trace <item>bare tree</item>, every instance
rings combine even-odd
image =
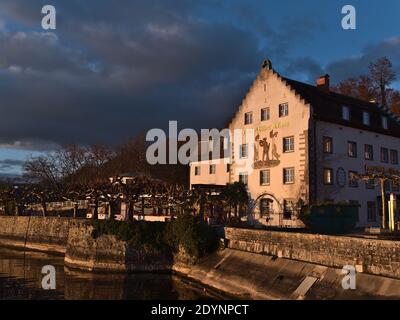
[[[61,177],[61,171],[55,158],[53,154],[49,154],[46,156],[42,156],[30,159],[25,164],[24,169],[25,173],[25,177],[29,179],[34,183],[41,182],[46,183],[55,187],[58,183]]]
[[[369,69],[369,74],[350,78],[343,81],[333,88],[333,90],[344,95],[350,96],[367,101],[373,101],[376,103],[381,103],[382,105],[390,107],[391,111],[399,115],[400,115],[400,92],[390,87],[391,83],[396,79],[396,74],[393,68],[392,64],[388,58],[382,57],[375,62],[370,64]]]
[[[390,61],[387,57],[383,57],[379,59],[374,63],[370,64],[369,68],[370,72],[370,76],[375,86],[375,87],[379,89],[379,94],[381,99],[381,103],[383,106],[387,106],[387,90],[390,85],[396,78],[396,74],[393,69],[392,63]]]
[[[361,180],[374,186],[379,185],[381,194],[382,221],[382,228],[386,230],[386,193],[385,186],[387,182],[398,184],[400,184],[400,175],[389,173],[383,170],[370,170],[368,168],[364,174],[357,174],[352,177],[356,180]]]

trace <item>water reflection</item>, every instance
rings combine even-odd
[[[169,299],[190,300],[224,298],[220,296],[188,283],[180,278],[166,274],[133,274],[129,275],[115,274],[98,274],[82,273],[64,268],[62,256],[50,255],[42,253],[17,251],[4,248],[0,248],[0,299],[57,299],[80,300],[98,299],[105,300],[114,299],[118,300],[122,299],[135,300]],[[47,291],[42,289],[41,285],[42,277],[41,270],[44,265],[53,265],[56,269],[56,290]]]

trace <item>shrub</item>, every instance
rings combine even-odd
[[[342,234],[351,232],[355,227],[357,223],[359,211],[359,205],[349,204],[322,204],[320,205],[303,206],[300,215],[299,213],[299,218],[306,226],[310,231],[325,234]]]
[[[172,249],[175,252],[179,252],[181,247],[185,250],[186,254],[190,256],[196,260],[217,249],[218,245],[218,239],[214,230],[203,221],[189,214],[183,214],[173,221],[168,223],[165,234],[165,238],[167,243]]]
[[[193,262],[218,248],[218,237],[212,228],[198,218],[188,214],[183,214],[171,222],[166,223],[160,222],[130,221],[132,222],[118,221],[93,221],[94,229],[92,235],[94,239],[102,235],[111,235],[115,236],[120,240],[128,242],[132,247],[145,250],[147,252],[160,253],[160,252],[169,254],[173,252],[178,253],[182,247]]]
[[[95,221],[94,226],[93,237],[96,238],[102,235],[113,235],[117,237],[117,239],[127,242],[135,248],[144,250],[147,252],[169,252],[169,249],[164,240],[165,223],[155,222],[133,221],[127,222],[110,220],[112,221]]]

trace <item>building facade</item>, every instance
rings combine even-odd
[[[333,202],[351,202],[360,204],[359,227],[380,226],[379,207],[380,187],[372,182],[367,183],[354,179],[356,174],[365,172],[365,166],[378,166],[391,170],[399,170],[400,126],[398,119],[388,111],[378,105],[331,92],[329,85],[329,75],[319,78],[314,86],[284,78],[272,69],[271,62],[267,60],[256,78],[229,125],[230,132],[242,132],[241,136],[232,137],[230,143],[229,161],[222,159],[193,162],[190,167],[190,184],[222,185],[236,181],[243,181],[247,186],[251,200],[249,211],[258,222],[267,225],[277,225],[287,227],[301,227],[302,223],[297,219],[299,209],[303,204]],[[385,192],[399,194],[398,184],[387,184]]]

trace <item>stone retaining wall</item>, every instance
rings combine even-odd
[[[225,228],[225,236],[228,241],[228,248],[254,253],[263,254],[301,261],[332,267],[341,268],[346,265],[352,265],[356,266],[358,271],[378,275],[395,278],[400,278],[400,241],[393,241],[373,239],[359,238],[347,236],[333,236],[260,230],[255,230],[235,228]]]
[[[85,226],[89,221],[68,218],[46,217],[27,217],[5,216],[0,216],[0,245],[19,248],[24,248],[48,252],[65,253],[68,239],[69,231],[72,226]]]
[[[95,239],[92,236],[93,226],[79,226],[70,228],[65,258],[65,264],[67,267],[99,272],[113,271],[114,272],[140,272],[167,271],[171,270],[172,259],[167,255],[148,252],[134,248],[124,241],[118,240],[115,236],[103,235]]]

